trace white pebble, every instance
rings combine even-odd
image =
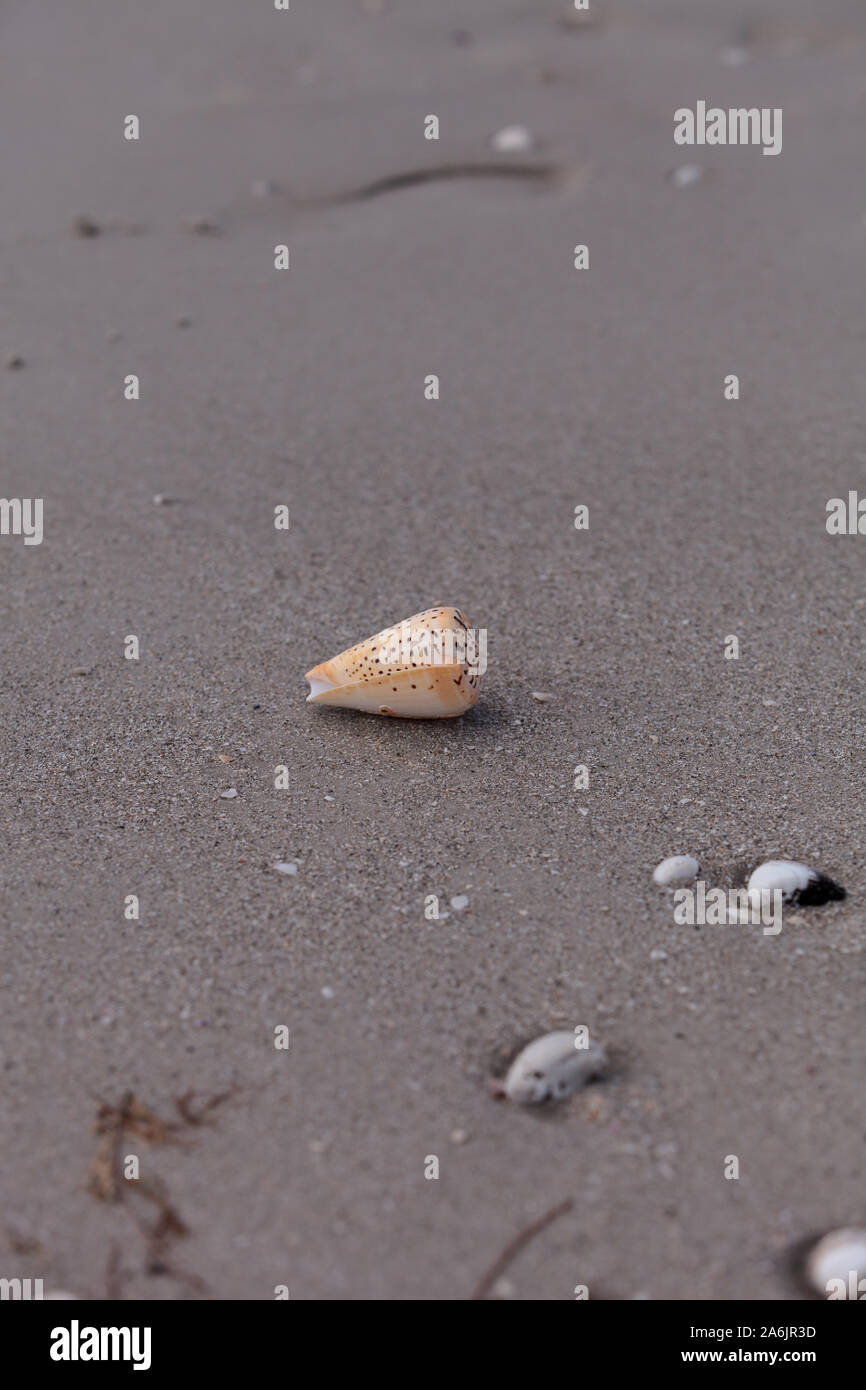
[[[298,864],[285,861],[279,861],[273,865],[274,870],[280,874],[289,875],[296,875],[298,872]]]
[[[334,991],[330,986],[325,986],[321,988],[321,993],[324,998],[329,1000],[334,997]]]
[[[662,886],[668,886],[679,883],[687,883],[696,879],[700,870],[699,862],[693,857],[686,855],[675,855],[667,858],[657,865],[653,873],[653,881]]]
[[[570,1095],[590,1079],[601,1074],[606,1060],[604,1049],[592,1041],[584,1048],[577,1048],[575,1033],[560,1031],[542,1036],[526,1046],[512,1064],[504,1081],[504,1090],[509,1099],[520,1104],[538,1104],[548,1099],[560,1100]]]
[[[668,959],[667,952],[660,948],[650,951],[650,960],[657,961]]]
[[[674,186],[679,187],[691,186],[701,180],[703,176],[703,170],[701,166],[694,164],[687,164],[675,168],[670,175],[670,180]]]
[[[220,799],[232,799],[237,797],[238,793],[235,788],[230,788],[220,793]]]
[[[807,1277],[814,1290],[823,1296],[838,1299],[863,1298],[859,1288],[860,1281],[866,1278],[866,1228],[848,1228],[834,1231],[824,1236],[811,1250],[806,1263]]]
[[[791,899],[818,878],[817,872],[802,864],[792,861],[771,861],[762,864],[751,873],[747,884],[750,900],[760,905],[760,895],[762,890],[781,890],[784,899]]]
[[[531,133],[527,127],[522,125],[513,125],[504,128],[495,133],[491,139],[491,146],[499,153],[524,153],[530,151],[534,146],[534,141]]]
[[[451,898],[450,903],[453,910],[458,911],[465,910],[468,906],[470,901],[468,895],[459,895]]]
[[[544,703],[553,701],[555,697],[552,693],[539,691],[533,691],[532,695],[535,700],[539,702]]]

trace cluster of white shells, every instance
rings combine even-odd
[[[747,887],[750,903],[760,908],[762,892],[780,891],[784,901],[795,901],[811,886],[823,879],[824,883],[831,883],[814,869],[796,861],[768,860],[759,865],[751,874],[748,880]],[[670,887],[687,884],[697,879],[700,869],[699,863],[693,856],[681,854],[668,857],[659,863],[653,872],[653,879],[660,886]],[[830,884],[833,890],[828,896],[841,896],[840,891]]]
[[[860,1298],[866,1296],[866,1228],[845,1228],[828,1233],[811,1250],[805,1262],[806,1279],[816,1294],[828,1299]],[[751,904],[760,907],[762,892],[780,891],[784,901],[795,901],[811,886],[823,879],[831,890],[828,896],[841,896],[841,891],[815,870],[797,861],[769,860],[759,865],[749,876],[747,890]],[[670,887],[685,885],[696,880],[700,871],[699,861],[690,855],[677,854],[666,858],[658,864],[653,872],[653,879],[659,886]]]

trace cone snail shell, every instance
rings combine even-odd
[[[309,702],[404,718],[447,718],[460,716],[473,706],[478,697],[486,644],[480,660],[477,641],[463,612],[452,606],[436,606],[382,631],[307,671],[306,678],[310,685]]]

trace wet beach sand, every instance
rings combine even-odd
[[[515,1257],[492,1297],[646,1299],[799,1299],[790,1252],[815,1233],[863,1221],[864,659],[866,537],[827,535],[826,501],[866,487],[863,390],[866,223],[866,17],[858,0],[616,0],[576,26],[559,0],[330,0],[280,13],[227,0],[80,1],[65,7],[0,3],[0,110],[7,140],[0,248],[4,352],[24,365],[0,371],[4,496],[44,498],[44,543],[0,537],[0,1072],[0,1269],[87,1297],[271,1299],[282,1284],[294,1299],[465,1299],[517,1231],[568,1198],[573,1204]],[[303,671],[380,628],[436,603],[458,604],[490,637],[481,701],[460,721],[413,723],[307,707]],[[777,937],[752,926],[678,926],[651,869],[668,853],[696,854],[708,882],[728,888],[768,857],[803,859],[845,884],[845,901],[788,913]],[[488,1080],[529,1037],[582,1023],[610,1050],[610,1075],[550,1112],[492,1100]],[[675,147],[673,112],[696,102],[784,109],[784,149]],[[533,132],[528,153],[497,156],[489,137],[515,123]],[[113,1163],[137,1154],[143,1186],[117,1181]],[[691,162],[704,176],[679,188],[670,171]],[[123,140],[126,114],[140,116],[140,140]],[[589,270],[574,271],[574,245],[589,246]],[[740,376],[740,400],[724,400],[727,374]],[[424,140],[426,115],[439,116],[440,141]],[[273,269],[278,244],[290,247],[290,270]],[[449,916],[424,919],[430,893]]]

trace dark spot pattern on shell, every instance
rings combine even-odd
[[[377,644],[371,644],[370,639],[357,643],[343,654],[341,663],[345,669],[345,682],[365,684],[404,673],[408,668],[402,664],[384,664],[381,657],[375,654],[382,648],[387,648],[388,640],[397,641],[405,624],[411,624],[411,631],[427,631],[431,633],[448,630],[435,621],[447,611],[442,605],[422,612],[377,634]],[[470,668],[468,662],[464,660],[461,664],[461,678],[454,683],[459,685],[464,674],[473,690],[477,687],[479,678]],[[469,630],[467,617],[461,610],[453,609],[452,613],[453,621],[468,634]],[[418,662],[412,661],[411,668],[418,669]],[[397,687],[392,687],[396,694]]]

